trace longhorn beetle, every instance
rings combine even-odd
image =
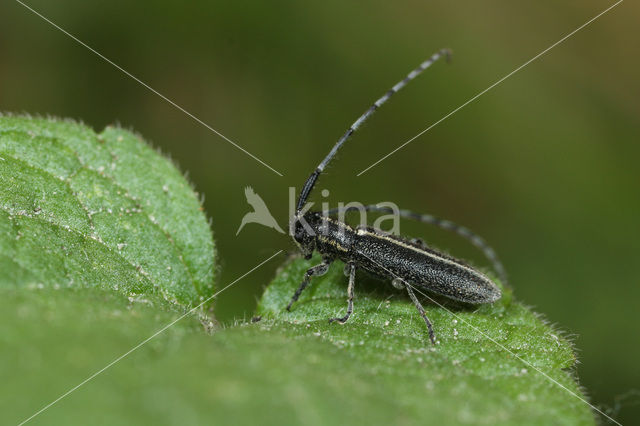
[[[435,337],[431,323],[411,287],[420,288],[456,300],[473,304],[491,303],[501,298],[501,291],[489,278],[463,261],[451,257],[430,248],[420,240],[398,237],[370,227],[362,226],[355,228],[331,217],[342,210],[337,209],[321,212],[306,211],[304,206],[320,175],[349,137],[383,104],[392,96],[441,57],[450,58],[450,50],[442,49],[421,64],[388,91],[351,125],[305,182],[298,199],[291,229],[293,238],[306,259],[310,259],[314,251],[321,253],[323,258],[322,263],[307,270],[303,279],[287,307],[289,311],[313,277],[325,274],[333,260],[338,259],[345,263],[345,275],[349,276],[348,293],[348,306],[345,316],[328,320],[345,324],[353,311],[353,302],[356,269],[362,269],[379,277],[392,280],[394,287],[406,290],[426,324],[431,342],[435,345]],[[504,269],[494,252],[480,237],[469,230],[454,223],[427,215],[421,215],[400,209],[399,216],[435,225],[441,228],[452,231],[466,238],[483,251],[492,264],[502,282],[506,283]],[[364,211],[391,212],[390,207],[364,206]]]

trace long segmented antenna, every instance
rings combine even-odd
[[[355,121],[333,147],[329,153],[322,161],[306,181],[301,191],[297,204],[296,213],[299,213],[302,209],[319,176],[324,170],[344,143],[370,116],[394,94],[400,90],[408,83],[443,56],[449,59],[451,55],[451,51],[445,48],[438,51],[412,71],[402,80],[395,85],[381,97],[363,114]]]
[[[412,212],[408,210],[398,210],[399,216],[429,224],[434,225],[438,227],[455,233],[464,238],[481,251],[486,258],[491,262],[493,268],[502,284],[508,287],[508,281],[506,271],[495,251],[482,237],[465,227],[454,223],[448,220],[443,219],[427,214],[421,214]],[[394,213],[394,210],[386,206],[368,205],[362,207],[366,211],[372,211],[384,213]],[[355,207],[337,208],[331,209],[325,212],[326,215],[331,216],[343,212],[348,212],[360,209]]]

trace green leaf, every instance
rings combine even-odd
[[[446,310],[424,300],[424,304],[437,336],[437,345],[431,345],[425,325],[411,301],[387,283],[358,275],[354,314],[346,324],[328,323],[327,318],[345,315],[347,280],[340,265],[334,265],[325,276],[315,278],[289,312],[284,309],[308,268],[321,262],[318,256],[310,261],[298,259],[287,264],[267,288],[257,310],[263,318],[260,324],[267,329],[277,329],[289,336],[287,353],[297,353],[302,363],[324,356],[307,350],[308,341],[313,340],[334,348],[333,364],[343,365],[346,361],[356,363],[353,369],[364,379],[357,385],[380,390],[392,401],[397,417],[417,423],[532,424],[593,424],[594,420],[589,406],[574,395],[585,399],[574,376],[576,361],[570,342],[525,306],[513,300],[511,290],[503,289],[503,298],[492,305],[466,307],[445,302]],[[353,401],[354,409],[368,410],[375,408],[365,400]],[[324,381],[340,380],[335,370],[323,371]],[[326,394],[316,394],[307,398],[316,400],[326,398]]]
[[[488,341],[439,309],[427,305],[441,344],[431,347],[421,319],[407,299],[394,295],[392,287],[359,278],[355,315],[346,325],[327,324],[326,317],[344,312],[345,283],[337,264],[327,276],[317,280],[289,315],[281,311],[309,263],[298,259],[285,267],[267,290],[261,305],[262,321],[242,324],[207,335],[192,316],[182,319],[36,417],[32,424],[88,424],[98,418],[105,424],[380,424],[485,424],[495,425],[546,424],[594,424],[589,407]],[[0,378],[0,423],[16,425],[177,319],[176,313],[140,304],[130,304],[109,290],[44,289],[32,291],[0,291]],[[581,394],[569,371],[575,363],[569,344],[523,306],[510,301],[508,291],[504,302],[472,312],[458,309],[453,312],[476,326],[574,392]]]
[[[179,171],[167,160],[136,135],[117,127],[108,127],[99,135],[86,126],[70,121],[0,115],[0,268],[0,287],[19,288],[97,288],[113,290],[131,299],[161,303],[169,306],[192,307],[213,293],[214,247],[210,230],[196,195]]]

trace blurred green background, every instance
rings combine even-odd
[[[591,1],[562,4],[550,1],[517,3],[504,1],[422,2],[408,0],[360,2],[126,1],[32,0],[26,3],[285,175],[276,175],[20,5],[11,1],[0,4],[0,110],[76,118],[99,130],[117,122],[140,133],[176,161],[205,198],[219,253],[218,287],[229,283],[278,249],[295,250],[288,237],[257,225],[248,225],[235,237],[241,218],[249,209],[242,189],[250,184],[263,198],[284,228],[288,211],[288,186],[299,186],[346,128],[380,95],[424,59],[443,46],[455,50],[452,64],[438,63],[381,110],[349,143],[319,185],[331,191],[330,201],[393,202],[404,208],[434,214],[464,224],[487,238],[503,259],[518,297],[574,337],[580,361],[579,377],[594,402],[613,412],[624,424],[640,416],[638,401],[640,344],[636,314],[640,291],[637,267],[640,250],[639,199],[640,107],[638,5],[626,1],[360,177],[360,171],[614,3]],[[257,271],[218,297],[217,316],[224,323],[251,316],[257,299],[276,269],[273,264]],[[457,238],[416,224],[402,223],[403,234],[421,236],[456,255],[483,263],[482,257]]]

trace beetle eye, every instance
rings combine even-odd
[[[294,235],[294,239],[299,242],[303,242],[302,241],[305,235],[305,233],[302,225],[298,222],[299,223],[296,223]]]

